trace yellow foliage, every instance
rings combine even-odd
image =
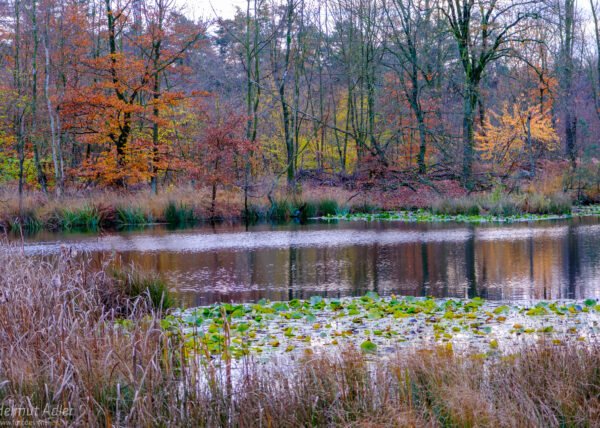
[[[498,167],[509,171],[521,163],[528,161],[530,153],[536,157],[542,152],[556,150],[559,146],[559,138],[553,126],[549,112],[540,112],[537,107],[522,108],[519,104],[513,104],[511,108],[505,104],[500,115],[491,111],[483,127],[476,135],[476,145],[482,159],[491,162],[494,168]],[[528,140],[530,134],[531,147],[529,147]]]

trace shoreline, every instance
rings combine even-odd
[[[173,202],[166,208],[174,210],[172,214],[155,218],[150,214],[146,215],[136,206],[123,207],[85,206],[77,210],[66,210],[62,212],[54,212],[43,218],[32,216],[24,217],[22,228],[24,233],[35,233],[40,231],[57,232],[76,232],[115,231],[135,229],[144,229],[159,226],[174,228],[183,228],[230,222],[237,225],[266,223],[287,224],[294,222],[304,223],[312,221],[385,221],[407,223],[446,223],[489,224],[504,224],[547,221],[600,216],[600,205],[582,206],[573,206],[572,212],[567,214],[541,214],[521,213],[507,216],[487,214],[470,215],[466,214],[438,214],[429,209],[401,210],[389,210],[378,212],[349,212],[312,216],[301,215],[284,217],[271,217],[267,215],[256,216],[248,220],[242,215],[212,218],[203,218],[194,215],[190,207]],[[0,218],[0,229],[7,233],[19,233],[18,217],[12,220]]]

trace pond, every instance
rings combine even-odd
[[[371,290],[379,294],[467,298],[476,296],[492,300],[525,301],[536,299],[580,299],[600,297],[600,218],[588,217],[568,220],[519,223],[509,225],[415,224],[396,222],[337,221],[282,225],[262,224],[251,226],[224,224],[174,230],[158,227],[132,231],[93,233],[40,233],[25,238],[26,253],[39,255],[56,254],[65,245],[87,252],[95,261],[110,255],[118,255],[123,261],[163,275],[186,306],[208,305],[217,302],[251,302],[264,298],[272,300],[306,299],[314,295],[332,298],[361,295]]]

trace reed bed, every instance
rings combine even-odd
[[[25,195],[21,213],[15,190],[8,187],[0,190],[0,231],[21,230],[29,231],[48,230],[71,230],[75,229],[94,230],[113,228],[137,227],[157,223],[167,224],[174,227],[190,226],[203,221],[238,220],[254,221],[259,220],[286,221],[295,220],[304,221],[316,217],[372,214],[390,211],[423,209],[433,215],[455,215],[508,217],[518,215],[569,215],[572,211],[572,200],[569,194],[558,192],[547,195],[534,193],[509,194],[500,187],[491,192],[468,195],[440,196],[421,191],[414,194],[422,196],[419,203],[398,195],[381,191],[363,192],[352,192],[340,187],[307,185],[295,192],[290,192],[284,187],[277,189],[268,198],[266,189],[259,191],[250,199],[247,212],[245,208],[243,193],[237,188],[222,189],[218,194],[214,212],[211,205],[210,189],[184,185],[179,187],[170,187],[155,195],[149,189],[125,190],[96,189],[86,192],[73,191],[59,198],[33,191]]]
[[[600,348],[593,343],[569,347],[538,345],[506,357],[488,359],[454,353],[446,349],[403,351],[381,359],[352,348],[311,352],[296,359],[280,358],[264,361],[249,357],[233,363],[229,358],[213,359],[206,353],[191,355],[183,332],[163,327],[161,321],[167,311],[136,287],[137,297],[127,292],[123,285],[132,282],[110,272],[109,262],[101,269],[93,270],[83,257],[65,248],[60,257],[43,261],[23,255],[17,246],[0,245],[0,424],[52,424],[56,426],[349,426],[598,426],[600,422]]]
[[[21,229],[30,232],[42,230],[99,230],[105,228],[117,228],[136,227],[159,223],[177,227],[191,226],[203,221],[227,220],[263,220],[288,221],[293,219],[307,220],[313,217],[338,214],[350,210],[345,204],[349,196],[348,192],[337,189],[324,189],[316,190],[308,187],[302,194],[289,196],[284,192],[275,192],[272,202],[265,195],[251,200],[246,213],[244,209],[243,194],[237,189],[230,189],[219,192],[214,213],[210,205],[210,194],[208,190],[182,186],[177,188],[171,188],[156,195],[147,190],[127,191],[96,190],[85,193],[72,193],[59,198],[37,192],[30,192],[24,197],[22,215],[19,214],[19,204],[15,192],[8,189],[0,190],[0,231],[17,231]]]

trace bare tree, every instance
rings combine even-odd
[[[416,158],[419,173],[425,174],[427,169],[425,159],[427,148],[428,130],[425,121],[426,112],[422,104],[423,92],[434,84],[430,66],[435,36],[432,21],[435,5],[431,5],[429,0],[389,0],[383,3],[387,20],[387,50],[395,60],[386,64],[395,71],[399,84],[412,111],[416,120],[419,137],[419,150]]]
[[[575,100],[573,92],[574,56],[575,34],[575,0],[564,0],[565,3],[557,2],[558,15],[559,19],[560,45],[559,63],[558,67],[559,77],[564,108],[565,140],[566,154],[571,163],[573,170],[576,166],[577,158],[577,119],[575,109]]]
[[[537,17],[534,7],[538,2],[537,0],[525,1],[510,0],[503,2],[496,0],[445,0],[442,4],[442,12],[445,17],[452,35],[455,40],[459,58],[464,72],[463,99],[463,160],[462,175],[463,185],[468,188],[473,188],[472,171],[474,156],[474,122],[477,105],[480,99],[479,87],[487,67],[496,60],[514,54],[513,46],[518,43],[527,42],[527,36],[522,23],[528,19]]]

